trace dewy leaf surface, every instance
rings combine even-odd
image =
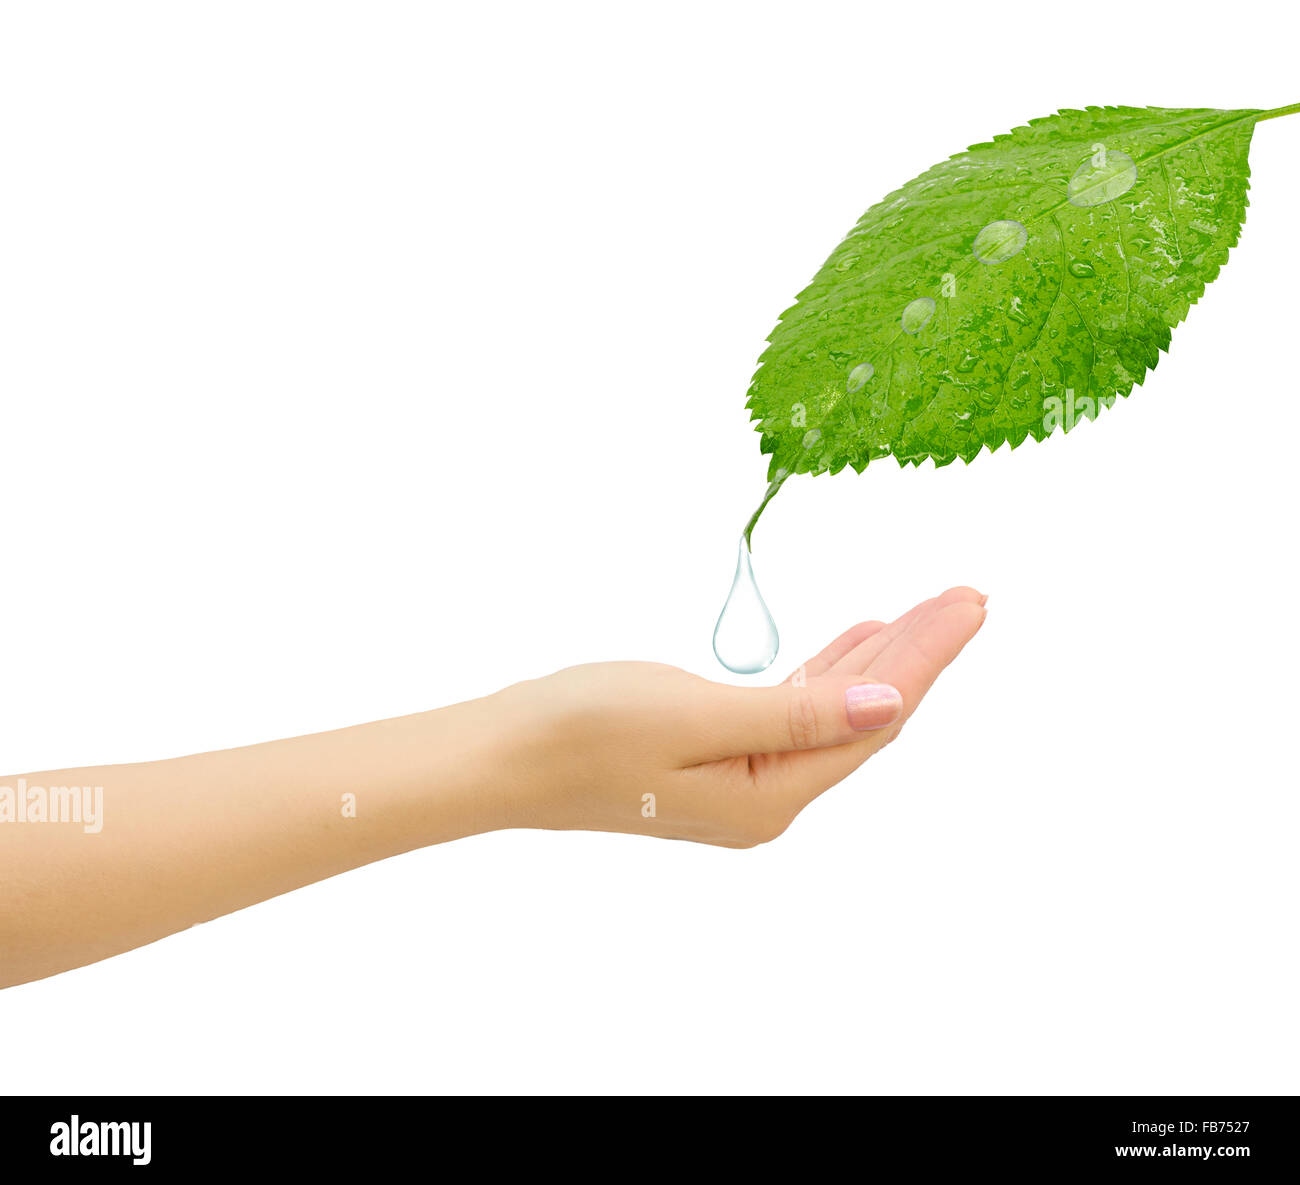
[[[1247,203],[1249,145],[1256,119],[1277,112],[1107,107],[1057,113],[973,147],[926,171],[867,211],[776,325],[747,397],[774,483],[792,474],[863,470],[870,460],[892,454],[901,463],[968,461],[1009,441],[1012,447],[1095,415],[1142,380],[1237,241]]]

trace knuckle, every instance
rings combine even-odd
[[[818,747],[819,727],[815,701],[812,692],[806,688],[798,688],[790,696],[788,725],[792,749],[798,750]]]

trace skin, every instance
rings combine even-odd
[[[422,846],[507,827],[628,832],[745,849],[778,837],[805,806],[894,739],[932,684],[984,623],[984,597],[971,588],[957,588],[922,603],[890,624],[874,621],[854,625],[778,687],[741,688],[717,684],[668,666],[640,662],[583,665],[436,711],[260,745],[147,763],[24,774],[27,786],[103,787],[103,829],[91,835],[74,823],[0,823],[0,989],[105,958],[342,871]],[[890,684],[902,699],[866,732],[852,727],[844,694],[862,684]],[[355,818],[344,814],[345,795],[355,801]]]

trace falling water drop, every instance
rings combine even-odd
[[[733,585],[718,620],[713,636],[713,649],[720,663],[730,671],[740,674],[755,674],[770,666],[778,652],[779,640],[775,624],[762,598],[754,578],[748,542],[742,534]]]

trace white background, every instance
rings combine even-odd
[[[1290,31],[1275,5],[1181,13],[1129,4],[672,4],[8,4],[0,12],[0,392],[5,553],[0,586],[0,772],[148,759],[308,732],[437,706],[582,660],[663,660],[722,678],[708,642],[765,469],[742,400],[772,322],[869,203],[942,157],[1058,107],[1110,103],[1270,108],[1299,100]],[[1076,434],[951,467],[791,480],[755,534],[755,569],[782,631],[782,674],[856,619],[890,616],[956,582],[990,593],[988,623],[893,748],[811,807],[779,842],[746,853],[599,834],[503,833],[424,850],[314,886],[110,961],[0,994],[0,1091],[478,1091],[1289,1092],[1300,1088],[1297,939],[1295,470],[1298,118],[1260,124],[1252,152],[1252,204],[1241,244],[1143,390]]]

